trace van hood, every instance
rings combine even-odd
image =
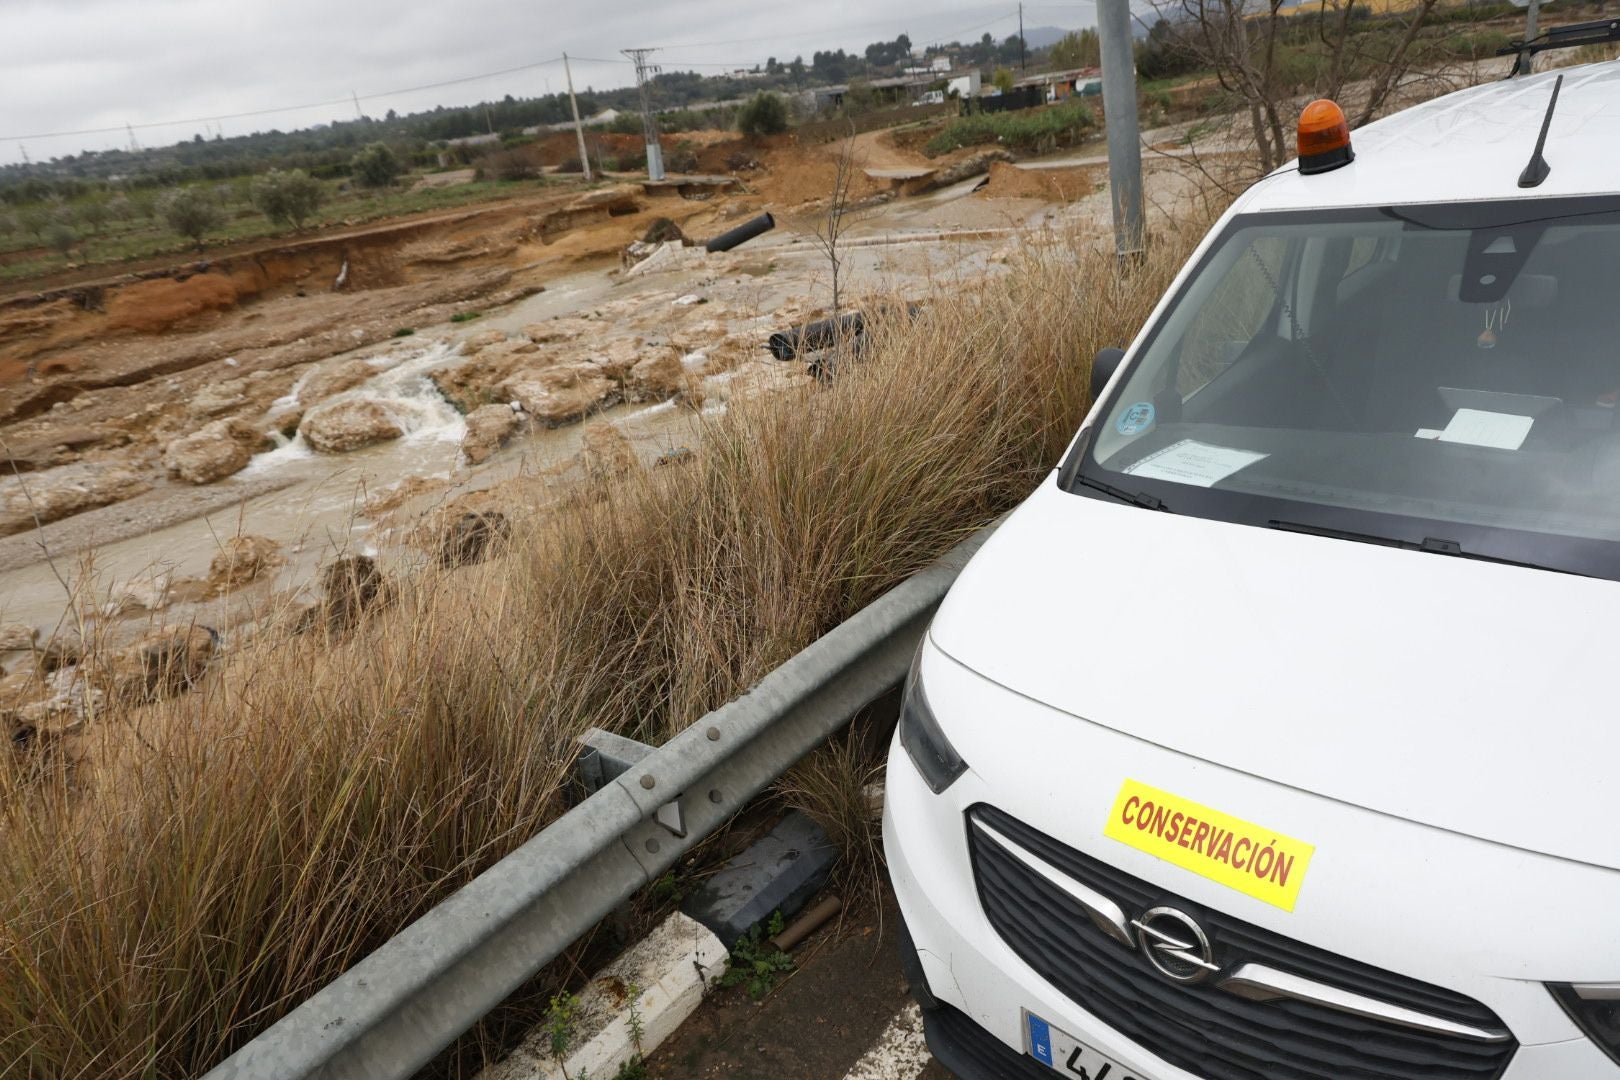
[[[1540,853],[1620,870],[1620,834],[1608,824],[1619,802],[1620,681],[1610,681],[1620,659],[1620,583],[1161,513],[1061,492],[1052,478],[1001,526],[963,572],[934,620],[930,637],[950,657],[1010,690],[1104,727],[1219,765],[1374,811]]]

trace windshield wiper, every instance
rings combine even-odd
[[[1083,486],[1102,492],[1116,499],[1147,509],[1167,512],[1171,512],[1169,508],[1163,501],[1152,495],[1145,492],[1132,492],[1092,478],[1082,473],[1076,476],[1076,480]]]
[[[1464,550],[1459,542],[1426,536],[1421,542],[1323,526],[1273,519],[1267,522],[1267,526],[1278,530],[1424,552],[1467,559],[1582,576],[1591,576],[1554,566]]]

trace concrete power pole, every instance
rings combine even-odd
[[[1133,42],[1130,26],[1131,15],[1128,0],[1098,0],[1098,23],[1111,191],[1117,255],[1123,257],[1142,250],[1143,198]]]
[[[571,75],[571,68],[566,52],[563,56],[568,92],[584,180],[588,183],[592,181],[592,174]]]
[[[661,154],[661,148],[656,120],[651,110],[648,85],[650,77],[659,73],[660,67],[648,63],[647,56],[655,49],[639,48],[620,51],[634,62],[643,121],[647,160],[648,180],[661,181],[665,177]]]
[[[1020,70],[1027,72],[1027,64],[1026,45],[1024,35],[1023,8],[1022,1],[1019,5],[1019,27],[1020,57]]]
[[[1528,0],[1526,28],[1524,40],[1528,43],[1538,36],[1539,29],[1539,12],[1540,0]],[[1527,75],[1533,73],[1534,54],[1527,49],[1520,54],[1520,72]]]

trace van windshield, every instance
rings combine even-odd
[[[1083,486],[1184,513],[1273,527],[1296,528],[1620,579],[1620,199],[1610,197],[1299,212],[1236,217],[1207,253],[1158,322],[1094,427],[1077,473]]]

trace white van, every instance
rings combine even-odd
[[[1331,102],[1306,110],[1303,158],[1254,185],[1210,232],[1128,351],[1098,358],[1105,386],[1064,461],[973,558],[937,614],[913,668],[888,771],[884,842],[908,938],[905,960],[935,1056],[964,1080],[1062,1075],[1090,1080],[1587,1080],[1620,1076],[1620,273],[1620,63],[1512,79],[1431,101],[1349,135]]]

